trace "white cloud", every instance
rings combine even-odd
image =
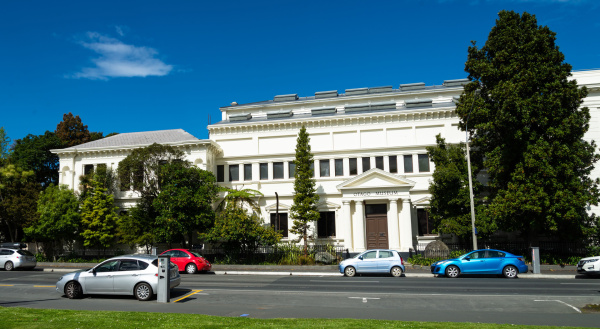
[[[134,77],[163,76],[168,74],[172,71],[173,67],[156,58],[158,53],[155,49],[147,47],[130,45],[124,43],[117,39],[105,36],[95,32],[88,32],[86,40],[79,42],[82,46],[95,52],[99,56],[91,59],[95,66],[93,67],[87,67],[68,77],[75,78],[81,78],[106,80],[110,78],[121,77]]]

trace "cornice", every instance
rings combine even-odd
[[[101,154],[112,154],[117,155],[120,153],[128,153],[132,150],[146,147],[153,144],[139,144],[137,145],[126,145],[105,147],[89,148],[79,148],[57,149],[49,150],[53,153],[65,157],[78,155]],[[178,149],[194,147],[205,147],[215,154],[219,154],[223,152],[219,145],[214,140],[199,140],[195,141],[174,142],[166,143],[161,143],[161,145],[168,145]]]

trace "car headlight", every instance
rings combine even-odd
[[[435,265],[440,265],[450,262],[448,261],[439,261],[435,263],[433,264]]]
[[[63,280],[63,276],[61,276],[58,281],[59,281],[59,282]]]

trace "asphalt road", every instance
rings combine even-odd
[[[348,318],[417,321],[482,322],[497,323],[598,327],[600,323],[600,314],[579,313],[586,304],[600,304],[600,279],[575,280],[559,279],[517,279],[511,280],[494,277],[467,277],[455,279],[441,278],[394,278],[385,276],[337,277],[296,276],[224,275],[182,275],[182,284],[172,292],[170,303],[140,302],[129,296],[87,296],[81,300],[70,300],[56,292],[54,285],[62,273],[34,271],[20,271],[10,272],[0,271],[0,306],[8,307],[17,306],[36,308],[194,313],[224,316],[246,316],[254,318]]]

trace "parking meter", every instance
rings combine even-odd
[[[170,300],[170,255],[158,255],[158,282],[157,301],[163,303],[168,303]]]
[[[534,274],[540,274],[540,264],[539,247],[532,247],[532,270]]]

